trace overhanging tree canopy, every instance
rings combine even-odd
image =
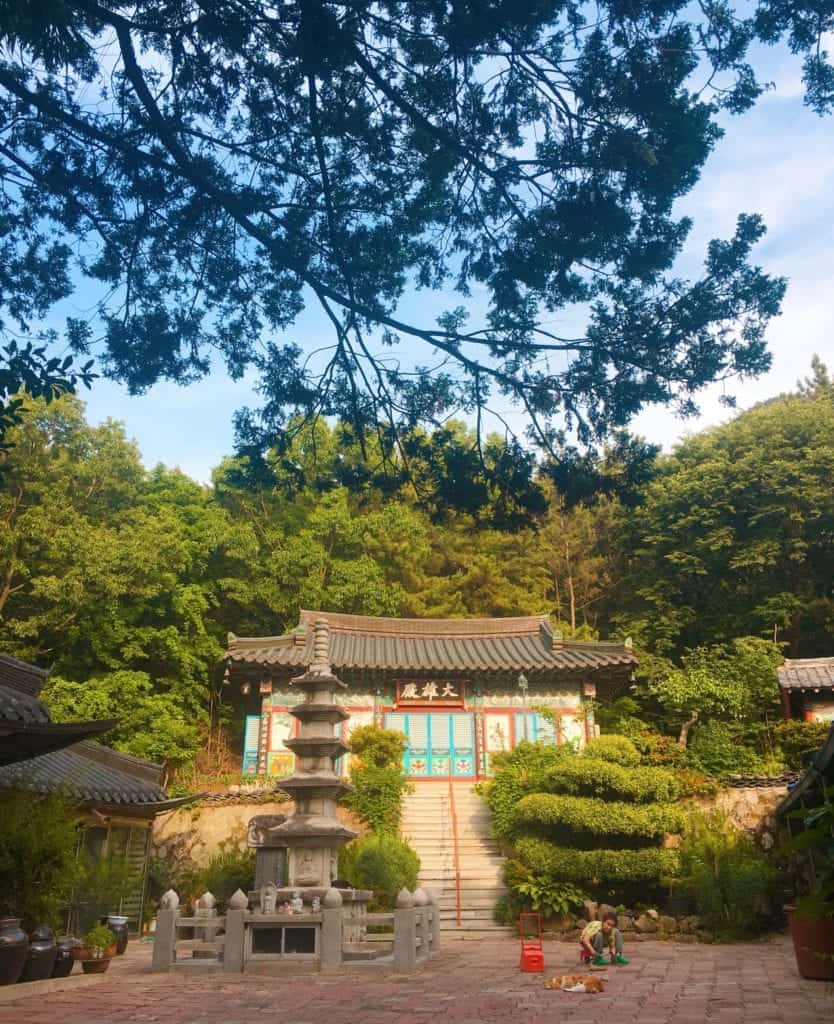
[[[547,447],[562,415],[586,442],[625,422],[647,402],[674,402],[689,411],[693,394],[710,381],[766,369],[765,325],[778,311],[784,285],[748,262],[764,227],[755,215],[740,215],[734,238],[710,243],[699,278],[684,281],[671,270],[691,227],[672,205],[691,188],[720,133],[713,118],[720,106],[742,111],[760,92],[743,54],[756,31],[778,39],[799,15],[763,4],[758,21],[736,19],[721,1],[694,13],[683,1],[584,4],[571,0],[352,2],[232,0],[1,1],[0,244],[11,272],[0,271],[1,331],[24,331],[87,276],[100,283],[103,295],[92,320],[67,319],[66,343],[79,358],[98,352],[104,372],[140,392],[161,378],[187,382],[206,374],[217,355],[236,378],[252,367],[260,373],[263,409],[238,415],[238,439],[252,450],[281,434],[294,412],[340,415],[361,435],[384,423],[389,446],[407,429],[461,408],[480,419],[491,402],[518,404],[535,439]],[[464,305],[438,316],[406,315],[399,300],[413,287],[458,289]],[[318,303],[333,325],[333,345],[311,356],[293,325],[308,303]],[[826,107],[825,54],[809,80],[819,109]],[[793,31],[792,46],[810,49],[810,35]],[[575,321],[586,327],[562,333],[553,324]]]

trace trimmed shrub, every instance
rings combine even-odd
[[[640,803],[671,802],[679,798],[680,786],[674,773],[665,769],[646,766],[626,767],[587,756],[580,756],[564,762],[553,768],[548,774],[546,784],[540,788],[554,792],[574,795],[607,797]]]
[[[407,745],[407,737],[401,732],[370,724],[355,727],[350,735],[350,745],[353,756],[366,764],[372,764],[380,767],[400,765]]]
[[[675,805],[653,804],[634,804],[583,797],[548,794],[531,794],[519,801],[514,812],[516,826],[538,826],[557,827],[577,833],[585,833],[597,836],[614,836],[645,840],[657,840],[665,834],[681,831],[685,818],[683,811]]]
[[[635,850],[612,850],[608,849],[580,850],[559,846],[539,838],[526,837],[517,841],[516,848],[522,863],[534,873],[586,885],[606,882],[627,883],[637,881],[656,881],[663,877],[676,875],[678,867],[677,850],[650,848]]]
[[[495,774],[492,782],[484,788],[484,796],[492,812],[492,825],[494,834],[501,839],[510,839],[513,835],[515,806],[521,798],[528,794],[550,789],[548,781],[552,772],[561,772],[562,766],[578,759],[572,748],[539,743],[521,742],[511,751],[494,756],[493,766]]]
[[[339,874],[357,888],[370,890],[374,892],[377,905],[391,909],[395,906],[397,895],[403,887],[413,890],[416,886],[420,867],[420,860],[415,850],[405,842],[395,836],[383,834],[371,834],[348,843],[339,853]]]
[[[640,764],[641,758],[640,753],[630,739],[619,735],[603,735],[590,741],[586,746],[582,755],[627,767],[632,767]]]

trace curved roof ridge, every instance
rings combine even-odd
[[[318,620],[325,620],[332,631],[346,631],[380,635],[432,636],[457,637],[502,636],[510,634],[537,633],[543,627],[551,631],[547,614],[522,616],[450,618],[381,617],[303,609],[300,612],[300,625],[307,626]]]

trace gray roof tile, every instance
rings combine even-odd
[[[826,658],[800,659],[786,659],[783,665],[777,671],[780,688],[788,690],[825,689],[834,688],[834,657]]]
[[[487,619],[397,619],[302,611],[300,625],[292,633],[274,637],[240,638],[230,635],[227,657],[232,663],[303,670],[312,663],[312,623],[325,619],[329,628],[329,660],[334,670],[445,671],[517,671],[593,669],[636,665],[637,659],[630,647],[620,643],[564,641],[552,632],[546,616]]]

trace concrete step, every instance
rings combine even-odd
[[[466,901],[466,908],[473,910],[487,909],[491,911],[500,895],[504,893],[498,893],[490,895],[477,895],[471,892],[467,892]],[[438,899],[438,904],[441,911],[454,910],[457,905],[456,894],[449,892],[450,893],[440,895]]]
[[[503,874],[499,871],[477,871],[471,870],[462,871],[460,881],[462,889],[483,888],[485,882],[494,885],[499,885],[503,883]],[[456,875],[453,869],[428,869],[419,873],[420,884],[427,885],[434,889],[438,888],[438,883],[445,883],[445,888],[453,888],[456,883]],[[478,883],[469,886],[465,883]]]
[[[462,869],[481,868],[491,870],[502,869],[505,862],[503,858],[496,856],[476,855],[460,856],[456,862],[452,851],[447,854],[428,854],[424,852],[421,858],[421,870],[427,870],[442,865],[452,865],[456,863]]]

